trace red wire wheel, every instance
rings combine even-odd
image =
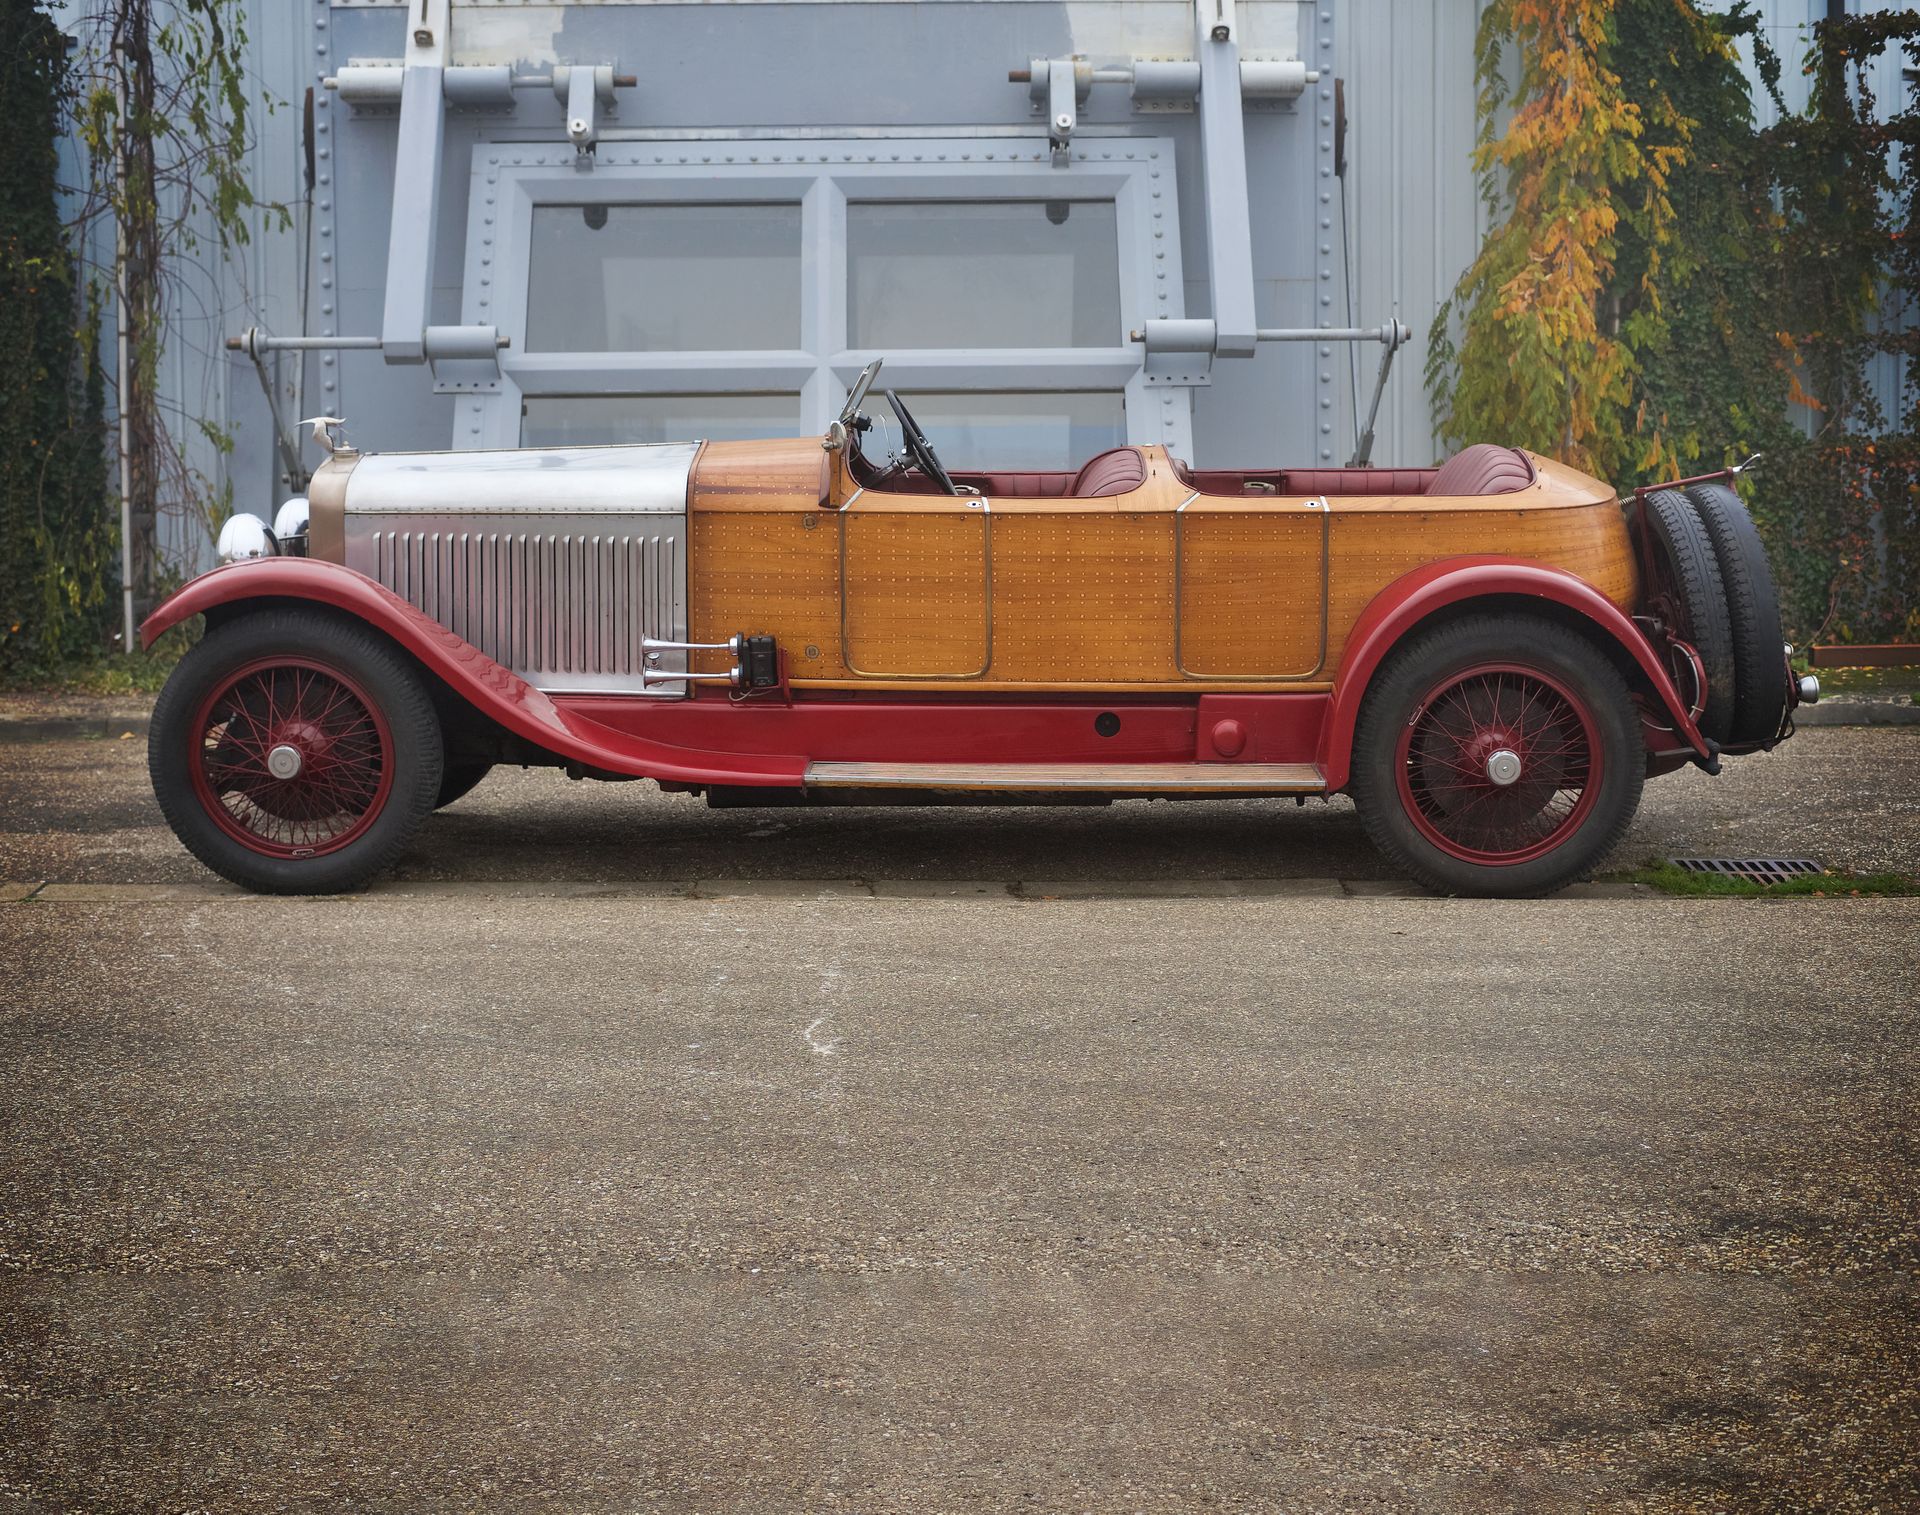
[[[196,797],[221,830],[254,853],[281,859],[318,857],[344,848],[366,833],[384,809],[393,785],[394,739],[385,716],[357,682],[341,670],[310,658],[278,657],[250,662],[217,683],[198,706],[191,729],[194,750],[189,764]]]
[[[1418,832],[1453,859],[1484,866],[1513,866],[1549,853],[1579,831],[1595,803],[1603,777],[1603,742],[1587,705],[1560,680],[1534,667],[1492,661],[1447,674],[1420,699],[1400,734],[1395,767],[1401,802]]]

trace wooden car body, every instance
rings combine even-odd
[[[335,455],[315,474],[300,538],[196,579],[146,623],[146,640],[198,612],[215,628],[269,606],[310,605],[366,625],[434,687],[446,770],[504,761],[561,765],[582,776],[647,778],[724,803],[956,801],[1325,794],[1354,787],[1354,744],[1383,668],[1418,638],[1474,615],[1506,627],[1514,656],[1479,654],[1480,678],[1527,679],[1527,643],[1569,637],[1611,684],[1645,773],[1773,743],[1785,711],[1743,748],[1702,734],[1706,681],[1695,648],[1653,610],[1670,609],[1664,573],[1611,488],[1551,460],[1505,448],[1478,448],[1437,469],[1194,471],[1153,445],[1115,449],[1072,473],[959,473],[864,457],[859,430],[838,425],[824,438],[495,454]],[[1485,760],[1506,764],[1532,694],[1482,694]],[[232,702],[202,708],[203,746],[242,716]],[[1572,695],[1549,667],[1538,674],[1549,701]]]

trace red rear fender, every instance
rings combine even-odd
[[[1468,601],[1498,597],[1542,600],[1576,613],[1625,651],[1644,675],[1684,743],[1703,759],[1710,754],[1657,652],[1630,618],[1589,583],[1566,571],[1535,562],[1487,556],[1454,559],[1427,565],[1394,581],[1367,605],[1348,638],[1336,679],[1332,706],[1322,733],[1320,761],[1330,790],[1342,788],[1349,778],[1352,743],[1360,709],[1373,674],[1393,647],[1419,624],[1437,612]]]

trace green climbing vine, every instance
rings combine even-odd
[[[105,464],[118,447],[117,427],[102,425],[110,397],[127,422],[136,605],[150,604],[179,574],[163,557],[158,522],[169,515],[213,530],[231,507],[228,491],[197,458],[229,452],[231,440],[206,418],[183,416],[163,403],[160,374],[170,317],[205,262],[249,240],[256,223],[286,226],[287,210],[255,199],[246,170],[255,112],[274,108],[246,80],[245,0],[104,0],[72,9],[64,35],[42,0],[4,0],[5,38],[0,41],[0,678],[44,677],[113,645],[119,572],[119,494]],[[102,369],[103,322],[110,370],[113,324],[123,317],[130,336],[126,384]]]
[[[1781,66],[1747,4],[1712,14],[1685,0],[1495,0],[1482,16],[1479,166],[1494,228],[1430,334],[1427,379],[1445,442],[1514,441],[1596,470],[1622,489],[1765,454],[1743,485],[1772,552],[1789,623],[1798,635],[1871,639],[1920,635],[1920,396],[1912,366],[1920,254],[1912,229],[1920,180],[1920,113],[1914,100],[1875,100],[1871,65],[1891,49],[1920,65],[1920,14],[1885,10],[1816,26],[1807,60],[1808,104],[1789,112],[1780,92]],[[1737,49],[1750,48],[1777,120],[1762,128]]]
[[[57,203],[59,124],[72,96],[64,38],[44,12],[25,9],[0,45],[0,677],[53,666],[104,642],[111,619],[116,538],[105,467],[102,376],[97,366],[99,306],[85,294]]]

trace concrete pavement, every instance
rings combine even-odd
[[[135,743],[0,748],[0,878],[56,883],[0,906],[0,1508],[1119,1511],[1890,1510],[1920,1503],[1914,1111],[1920,900],[1687,900],[1577,896],[1511,905],[1396,897],[1341,807],[1141,805],[1102,811],[717,812],[629,787],[500,774],[431,824],[394,882],[360,898],[289,902],[222,893],[157,827]],[[1807,852],[1854,868],[1910,867],[1920,845],[1919,732],[1809,731],[1775,756],[1657,783],[1627,850]]]
[[[993,1510],[1895,1508],[1920,1496],[1913,1324],[1915,901],[937,900],[441,900],[390,895],[348,900],[0,905],[6,995],[0,1085],[10,1160],[0,1181],[0,1491],[31,1507]]]

